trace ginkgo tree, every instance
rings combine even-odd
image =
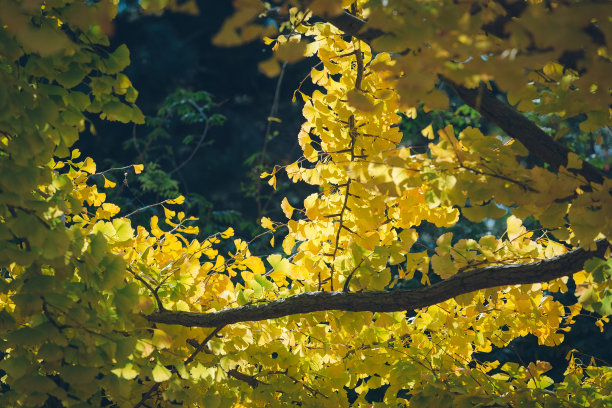
[[[257,0],[241,0],[214,40],[218,45],[233,45],[263,37],[275,54],[260,67],[273,76],[282,61],[291,63],[307,56],[319,59],[309,76],[317,87],[310,95],[297,90],[305,120],[297,137],[304,157],[263,175],[273,187],[280,176],[319,187],[296,209],[285,199],[281,205],[287,220],[261,219],[262,227],[271,232],[287,227],[280,252],[263,258],[250,252],[248,241],[233,237],[233,251],[220,253],[217,244],[234,236],[231,228],[208,237],[198,237],[197,221],[180,210],[185,197],[162,201],[164,220],[154,216],[148,226],[135,226],[103,193],[115,184],[105,176],[114,171],[140,174],[142,165],[102,170],[72,147],[93,113],[107,120],[142,123],[144,117],[135,104],[138,94],[122,71],[130,63],[127,47],[108,48],[116,2],[22,1],[0,0],[0,335],[1,406],[341,406],[369,404],[368,390],[384,388],[383,406],[605,406],[611,402],[612,370],[600,361],[580,359],[570,352],[564,379],[556,383],[546,375],[551,363],[504,364],[475,357],[531,333],[542,345],[559,346],[581,312],[592,311],[602,331],[611,311],[612,179],[562,143],[568,120],[582,120],[578,131],[595,133],[600,143],[610,122],[610,62],[612,34],[609,5],[600,2],[478,1],[294,1],[265,4]],[[425,127],[426,150],[409,145],[399,128],[402,118],[414,118],[418,109],[447,109],[448,95],[440,89],[448,88],[495,126],[489,135],[476,128]],[[504,216],[511,211],[504,234],[457,239],[447,230],[464,218],[473,222]],[[193,11],[194,3],[141,1],[145,10]],[[271,7],[288,21],[280,34],[257,22]],[[422,225],[433,225],[441,232],[433,249],[422,243],[418,231]],[[544,130],[527,116],[557,118],[558,127]],[[575,302],[564,306],[554,295],[576,287]]]

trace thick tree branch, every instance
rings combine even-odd
[[[333,16],[324,16],[323,18],[346,34],[357,38],[368,43],[386,33],[378,29],[366,28],[365,30],[366,21],[359,18],[347,12],[346,12]]]
[[[309,292],[259,305],[250,305],[226,309],[210,313],[200,313],[162,310],[145,317],[151,322],[194,327],[216,327],[241,322],[258,321],[311,312],[337,310],[358,312],[362,311],[379,312],[388,312],[412,310],[430,306],[460,295],[483,289],[501,286],[545,282],[564,276],[569,276],[581,270],[585,261],[593,257],[603,257],[606,250],[611,245],[605,240],[598,240],[596,250],[590,251],[579,248],[564,254],[537,262],[512,265],[504,265],[490,266],[459,274],[430,286],[412,290],[381,291],[356,293],[336,292]]]
[[[465,103],[480,113],[485,119],[501,128],[510,136],[520,142],[533,154],[549,165],[556,171],[562,166],[568,166],[568,154],[572,151],[556,141],[523,115],[496,97],[494,93],[484,86],[474,89],[465,88],[440,75],[440,79],[452,88]],[[584,177],[587,181],[602,184],[605,176],[595,167],[586,161],[580,169],[568,169],[576,174]]]
[[[469,89],[440,75],[440,79],[452,88],[464,102],[477,111],[487,120],[501,128],[506,134],[522,143],[530,152],[549,165],[556,172],[561,166],[568,166],[568,154],[572,151],[556,141],[523,115],[510,106],[499,99],[489,90],[484,85],[477,89]],[[367,22],[347,12],[337,16],[325,17],[326,20],[347,34],[368,42],[386,33],[377,29],[371,29],[367,27]],[[583,162],[581,169],[569,169],[575,174],[583,176],[589,182],[601,184],[605,178],[602,172],[594,166],[587,162]]]

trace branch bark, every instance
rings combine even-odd
[[[378,312],[388,312],[412,310],[430,306],[460,295],[483,289],[510,285],[539,283],[574,274],[582,269],[585,261],[593,257],[603,257],[605,252],[610,246],[607,240],[596,241],[596,249],[591,251],[580,248],[558,256],[536,262],[513,265],[496,265],[461,273],[433,285],[413,290],[378,291],[355,293],[318,291],[299,294],[288,298],[272,301],[265,304],[236,307],[209,313],[200,313],[164,310],[145,316],[150,322],[193,327],[217,327],[242,322],[258,321],[311,312],[337,310],[359,312],[363,311]]]
[[[549,165],[555,172],[562,166],[566,167],[568,163],[568,154],[572,151],[556,141],[523,115],[496,97],[494,93],[484,86],[474,89],[469,89],[455,83],[446,77],[439,75],[440,79],[452,88],[465,103],[480,113],[485,119],[501,128],[508,135],[522,143],[530,152]],[[584,177],[587,181],[602,184],[605,176],[594,166],[584,160],[581,168],[567,170]]]
[[[479,112],[485,119],[499,127],[511,137],[522,143],[529,151],[556,171],[562,166],[567,167],[569,154],[571,150],[556,141],[523,115],[496,97],[494,93],[484,86],[474,89],[467,88],[439,74],[440,79],[453,89],[462,100],[468,105]],[[322,17],[347,34],[369,43],[374,39],[385,34],[382,30],[367,28],[367,22],[347,12],[336,16],[328,16]],[[594,166],[584,161],[582,167],[578,169],[570,169],[574,174],[582,176],[589,182],[603,184],[605,177],[602,172]]]

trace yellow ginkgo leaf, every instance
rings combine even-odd
[[[286,197],[282,200],[281,204],[281,208],[287,218],[291,219],[292,214],[294,210],[295,209],[291,206]]]
[[[93,175],[96,171],[96,165],[94,161],[89,157],[87,157],[83,163],[81,167],[81,170],[87,172]]]
[[[292,63],[299,61],[304,58],[305,48],[306,50],[306,44],[303,42],[299,42],[289,41],[282,44],[278,44],[275,54],[278,59],[285,62]]]
[[[265,266],[262,260],[258,257],[249,257],[244,260],[243,263],[245,265],[255,274],[257,275],[261,275],[265,274]]]
[[[425,137],[430,140],[433,140],[435,136],[435,135],[432,124],[431,124],[421,131],[421,134]]]
[[[116,185],[116,183],[111,181],[104,176],[103,175],[104,181],[104,188],[114,188]]]
[[[261,221],[261,225],[263,228],[273,230],[274,228],[274,226],[270,218],[266,217],[262,217]]]
[[[267,76],[271,78],[279,75],[281,70],[280,65],[275,57],[270,58],[270,59],[260,62],[258,65],[259,70]]]
[[[177,198],[168,200],[167,199],[166,203],[171,204],[177,204],[179,205],[184,203],[185,199],[186,198],[182,195],[179,195]]]
[[[234,234],[234,229],[231,227],[230,227],[224,231],[220,234],[222,238],[226,239],[232,237]]]

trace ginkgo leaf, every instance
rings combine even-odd
[[[221,237],[225,239],[227,239],[233,236],[234,236],[234,230],[231,226],[224,231],[220,233]]]
[[[368,95],[364,93],[357,90],[350,90],[346,95],[349,105],[360,111],[367,112],[371,112],[375,110],[375,105],[373,99]]]
[[[428,139],[433,140],[435,136],[435,135],[432,124],[431,124],[421,131],[422,135]]]
[[[294,63],[303,59],[305,55],[306,45],[303,41],[288,41],[281,44],[279,43],[275,51],[275,56],[280,60],[289,63]]]
[[[93,175],[96,171],[96,165],[90,157],[87,157],[83,163],[81,167],[81,170],[87,172]]]
[[[285,258],[284,258],[279,254],[274,254],[267,257],[268,263],[273,267],[274,271],[287,275],[290,274],[291,269],[291,265],[289,261]]]
[[[114,188],[116,185],[116,183],[111,181],[104,176],[103,175],[104,181],[104,187],[107,188]]]
[[[172,337],[162,330],[158,329],[153,329],[153,336],[151,340],[152,344],[156,347],[162,349],[171,347],[173,343]]]
[[[255,275],[261,275],[265,274],[265,267],[262,260],[258,257],[249,257],[242,261]]]
[[[516,239],[525,233],[526,229],[523,227],[522,222],[518,217],[511,215],[507,220],[507,230],[508,238],[511,242]]]
[[[261,225],[263,228],[272,230],[274,229],[274,225],[273,224],[269,217],[262,217],[261,220]]]
[[[133,364],[128,362],[128,363],[121,367],[116,368],[111,370],[112,373],[121,378],[123,378],[127,380],[131,380],[135,378],[139,373],[135,368]]]
[[[442,279],[446,279],[457,273],[458,269],[454,264],[449,254],[442,256],[436,254],[431,257],[431,264],[435,273],[439,275]]]
[[[485,205],[481,206],[477,206],[467,207],[462,209],[462,214],[469,220],[475,222],[481,222],[485,218],[499,218],[506,214],[506,210],[498,206],[494,201],[492,201]]]
[[[283,239],[282,246],[285,253],[285,254],[290,255],[292,252],[293,248],[295,245],[295,240],[293,236],[289,235]]]
[[[258,66],[259,70],[267,76],[270,77],[277,77],[280,73],[281,69],[280,65],[275,57],[266,60],[259,63]]]
[[[169,380],[172,375],[171,371],[169,370],[158,362],[155,366],[152,371],[152,376],[154,381],[160,383],[158,382],[163,382]]]
[[[185,199],[186,198],[182,195],[179,195],[177,198],[165,201],[169,204],[175,204],[179,205],[184,203]]]
[[[281,208],[287,218],[291,219],[292,214],[294,210],[294,209],[289,203],[286,197],[284,197],[281,203]]]
[[[277,180],[275,175],[272,175],[268,181],[268,184],[274,188],[276,191],[276,186]]]
[[[169,209],[164,206],[162,206],[164,213],[165,218],[168,220],[172,219],[176,214],[176,212]]]

